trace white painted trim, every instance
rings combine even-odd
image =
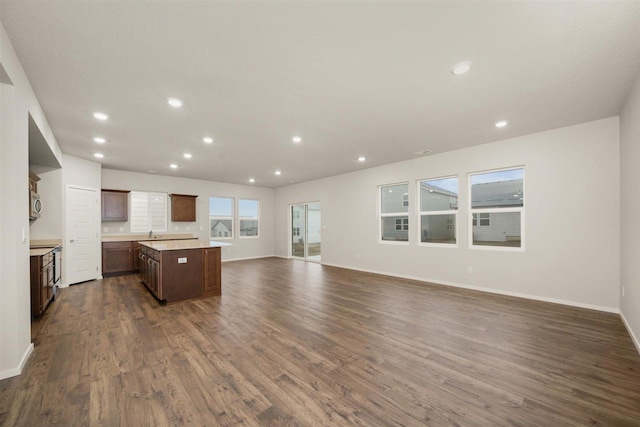
[[[3,371],[0,372],[0,380],[16,376],[21,374],[28,359],[32,353],[34,349],[34,344],[30,343],[21,360],[18,367],[16,368]]]
[[[235,258],[231,259],[221,260],[222,263],[232,261],[237,261],[248,260],[265,258],[274,257],[281,257],[277,255],[261,255],[259,256],[249,257],[239,258]]]
[[[620,316],[636,348],[639,353],[640,353],[640,342],[636,336],[635,335],[631,327],[627,321],[621,310],[620,312]]]
[[[595,305],[553,298],[544,297],[533,295],[506,291],[490,288],[467,285],[453,282],[438,280],[434,280],[417,276],[394,274],[385,272],[358,268],[328,263],[323,263],[323,265],[359,271],[376,274],[413,280],[434,284],[449,286],[508,296],[553,303],[577,307],[612,313],[620,313],[618,308]]]

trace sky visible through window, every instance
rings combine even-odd
[[[233,210],[233,198],[210,197],[210,215],[231,217]]]
[[[249,217],[258,218],[258,200],[251,200],[239,199],[239,217]]]

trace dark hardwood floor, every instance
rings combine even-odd
[[[67,288],[32,327],[35,350],[21,376],[0,381],[0,424],[8,426],[99,426],[248,425],[252,426],[317,425],[407,426],[424,425],[490,426],[495,425],[539,426],[640,425],[640,358],[618,315],[489,294],[282,259],[267,259],[223,263],[223,296],[166,305],[159,304],[134,275],[104,279]]]

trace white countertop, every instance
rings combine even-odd
[[[211,248],[216,247],[231,246],[230,243],[212,241],[210,240],[199,240],[181,240],[159,241],[143,241],[139,244],[159,251],[174,250],[196,249]]]

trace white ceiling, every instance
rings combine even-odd
[[[94,151],[104,152],[103,167],[236,183],[255,177],[255,185],[275,187],[413,158],[417,151],[429,149],[436,153],[616,115],[640,67],[640,1],[561,2],[516,1],[430,2],[373,2],[57,1],[0,1],[0,16],[64,153],[92,160]],[[453,76],[451,66],[462,60],[473,60],[473,68],[464,76]],[[179,97],[186,104],[179,111],[167,106],[167,97]],[[95,110],[111,115],[106,123],[91,118]],[[501,118],[509,121],[507,128],[497,129],[493,124]],[[94,135],[108,138],[104,147],[92,142]],[[203,144],[202,136],[213,136],[214,145]],[[290,140],[295,134],[304,138],[299,145]],[[184,151],[194,154],[191,160],[182,159]],[[167,166],[174,161],[181,167],[174,171]],[[356,162],[359,155],[368,157],[364,164]]]

